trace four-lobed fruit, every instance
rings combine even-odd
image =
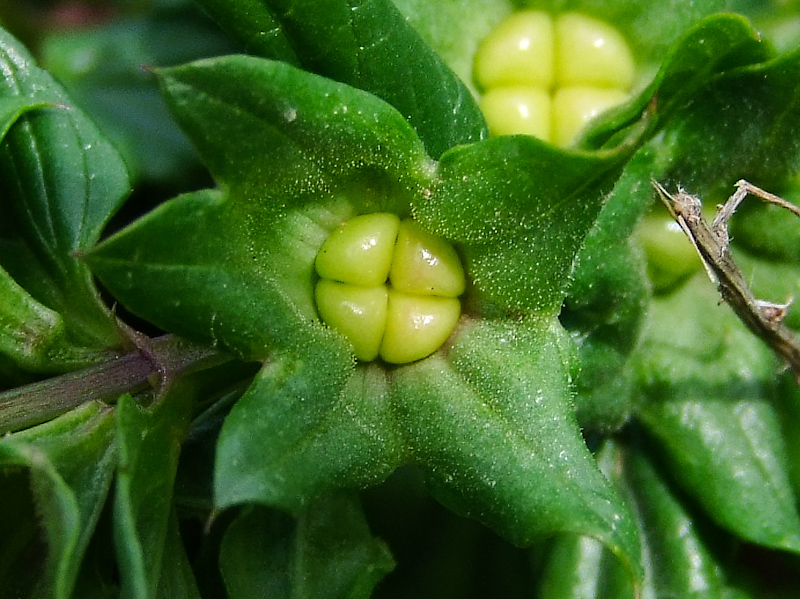
[[[609,24],[578,13],[563,13],[554,17],[542,11],[523,10],[512,14],[498,25],[482,42],[475,57],[474,72],[477,84],[483,91],[480,103],[492,135],[530,134],[562,146],[571,144],[588,121],[601,112],[623,102],[628,96],[634,83],[635,67],[631,52],[621,34]]]
[[[354,217],[335,230],[322,246],[317,256],[315,266],[320,279],[315,290],[317,309],[321,319],[348,339],[357,358],[362,361],[372,361],[379,357],[388,363],[399,364],[416,361],[433,353],[447,340],[458,322],[461,308],[459,298],[466,286],[464,272],[459,258],[453,247],[445,241],[427,232],[412,220],[401,220],[393,214],[377,213]]]
[[[655,293],[664,293],[669,291],[701,268],[702,264],[694,247],[676,221],[666,215],[648,215],[639,224],[637,235],[646,255],[648,274],[654,289]]]

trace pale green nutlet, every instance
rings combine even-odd
[[[384,285],[365,287],[321,279],[315,288],[315,300],[320,317],[324,322],[344,335],[352,344],[356,357],[363,361],[371,361],[378,357],[386,324],[388,308],[388,289]]]
[[[502,135],[523,134],[535,136],[541,139],[549,140],[551,128],[551,101],[549,92],[539,88],[515,86],[517,87],[498,87],[488,90],[480,99],[479,104],[492,134],[496,136]]]
[[[655,292],[660,293],[668,291],[700,269],[703,265],[696,250],[678,223],[673,219],[664,215],[647,215],[639,224],[637,230],[637,239],[644,250],[647,260],[648,273]]]
[[[460,316],[460,301],[455,298],[431,296],[410,295],[393,290],[389,294],[389,306],[387,320],[380,352],[381,358],[388,363],[397,364],[412,362],[435,352],[447,339],[454,329]]]
[[[609,24],[582,14],[572,12],[559,15],[555,21],[556,61],[554,69],[557,87],[574,86],[589,86],[630,91],[634,81],[635,69],[634,61],[627,43],[618,30]]]
[[[345,336],[351,344],[356,358],[362,361],[370,361],[379,357],[391,364],[409,363],[424,358],[437,350],[450,336],[460,318],[460,302],[457,298],[465,291],[466,281],[460,260],[454,248],[444,240],[427,232],[412,220],[399,221],[396,216],[384,213],[357,216],[340,226],[321,247],[316,260],[316,270],[320,277],[315,290],[317,310],[322,321]]]
[[[318,253],[315,264],[316,270],[321,278],[359,285],[380,285],[387,279],[392,261],[400,220],[396,215],[387,213],[377,213],[358,216],[352,218],[335,230],[325,242]]]
[[[415,295],[431,295],[455,298],[463,294],[465,289],[465,276],[455,249],[443,239],[427,232],[411,219],[402,221],[400,226],[389,276],[393,288],[404,293]]]
[[[552,104],[552,127],[551,140],[557,145],[565,146],[570,144],[592,118],[605,111],[624,102],[629,97],[627,93],[619,89],[575,86],[560,88],[553,97]]]
[[[480,44],[474,60],[474,74],[477,84],[483,89],[521,85],[549,89],[553,83],[554,53],[553,21],[549,14],[538,11],[520,11],[512,14],[501,22]]]

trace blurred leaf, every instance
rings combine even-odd
[[[789,211],[775,205],[766,203],[756,198],[747,199],[738,211],[736,217],[731,220],[731,232],[737,246],[745,248],[756,257],[772,262],[800,264],[800,219]],[[774,188],[769,191],[778,194],[788,201],[798,203],[798,182],[792,180],[788,188]]]
[[[164,549],[162,555],[162,563],[158,580],[158,587],[156,596],[160,599],[201,599],[197,584],[180,535],[177,518],[173,512],[169,519],[169,525],[166,532]]]
[[[718,305],[714,290],[701,273],[674,295],[654,303],[650,313],[648,333],[640,351],[638,376],[645,396],[639,406],[638,415],[666,454],[670,470],[681,485],[708,513],[716,522],[748,540],[771,547],[800,551],[800,517],[787,473],[787,455],[777,414],[767,399],[777,368],[776,360],[762,343],[748,332],[727,307]]]
[[[614,556],[601,542],[594,538],[572,534],[560,535],[547,545],[547,560],[540,582],[538,599],[603,599],[612,597],[616,599],[633,599],[637,597],[630,579],[626,575],[619,562]]]
[[[6,472],[21,468],[28,471],[32,498],[41,527],[41,540],[31,526],[35,521],[32,513],[19,503],[13,534],[6,538],[14,538],[15,543],[5,544],[1,551],[10,564],[17,563],[19,569],[0,570],[4,576],[14,576],[30,567],[30,555],[43,550],[40,541],[46,543],[47,556],[43,572],[39,572],[32,582],[34,588],[25,591],[57,599],[70,599],[81,561],[99,516],[112,480],[116,459],[113,437],[113,421],[111,411],[101,404],[89,403],[46,424],[0,438],[0,464]],[[11,508],[18,493],[11,491]]]
[[[119,457],[119,464],[114,505],[115,540],[120,570],[122,597],[134,599],[147,599],[155,596],[160,583],[172,510],[173,484],[182,442],[186,434],[193,396],[179,383],[170,387],[151,408],[143,408],[129,396],[124,396],[118,401],[115,411]]]
[[[368,599],[375,586],[395,565],[386,545],[371,536],[357,499],[346,495],[337,495],[314,502],[301,512],[296,522],[282,514],[255,507],[245,510],[229,528],[222,543],[220,565],[229,595],[238,599],[254,599],[265,597],[280,599]]]
[[[201,4],[211,12],[219,24],[243,44],[248,51],[270,58],[285,59],[290,56],[289,47],[296,54],[299,64],[308,70],[373,93],[395,107],[415,129],[432,157],[437,158],[450,147],[480,140],[487,135],[483,118],[469,91],[439,57],[422,40],[390,0],[372,0],[353,3],[341,0],[247,0],[245,5],[235,0],[201,0]]]
[[[0,194],[6,204],[6,215],[0,228],[0,262],[7,272],[39,302],[62,314],[69,336],[76,342],[92,348],[103,348],[119,343],[119,335],[113,319],[101,300],[88,271],[75,257],[76,253],[94,244],[108,219],[121,204],[129,190],[127,176],[120,157],[83,114],[75,108],[40,109],[21,117],[6,135],[0,147]],[[47,96],[48,101],[66,107],[70,101],[49,75],[35,66],[29,54],[7,33],[0,31],[0,61],[6,74],[0,92],[2,98]]]
[[[70,94],[81,107],[86,110],[123,153],[134,179],[145,179],[174,184],[185,179],[199,169],[199,161],[195,152],[172,118],[160,93],[156,79],[145,69],[170,66],[209,56],[224,54],[233,50],[233,44],[209,21],[194,10],[158,12],[114,21],[96,28],[60,31],[45,38],[39,51],[41,65],[66,86]]]
[[[665,480],[647,451],[641,446],[624,447],[621,458],[623,462],[622,473],[639,515],[646,553],[646,562],[650,568],[649,584],[657,597],[684,597],[688,599],[720,599],[725,596],[726,578],[720,557],[715,553],[709,526],[697,511],[687,507],[685,498],[678,494]]]
[[[730,588],[726,586],[722,563],[709,542],[709,526],[703,526],[704,520],[696,513],[687,509],[684,502],[662,478],[643,446],[637,443],[622,445],[608,440],[598,452],[598,460],[603,471],[632,505],[643,542],[644,583],[638,594],[626,577],[620,563],[596,540],[572,535],[558,537],[551,545],[542,583],[542,599],[588,599],[650,597],[679,597],[689,599],[722,599]]]

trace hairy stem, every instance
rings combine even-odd
[[[206,368],[228,361],[231,357],[211,348],[190,343],[172,335],[165,335],[140,344],[136,350],[105,362],[77,371],[72,372],[0,393],[0,434],[22,429],[47,421],[85,402],[98,400],[112,402],[125,393],[137,393],[150,389],[158,389],[179,375]]]

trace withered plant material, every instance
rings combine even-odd
[[[717,287],[723,299],[751,331],[762,339],[784,360],[800,382],[800,342],[783,322],[791,301],[781,304],[757,299],[747,284],[740,270],[734,261],[729,248],[730,240],[728,224],[736,209],[749,194],[782,207],[800,216],[800,208],[744,180],[736,182],[736,191],[718,210],[710,226],[703,216],[701,200],[680,188],[672,195],[659,183],[653,180],[653,186],[672,216],[677,221],[696,249],[711,280]]]

